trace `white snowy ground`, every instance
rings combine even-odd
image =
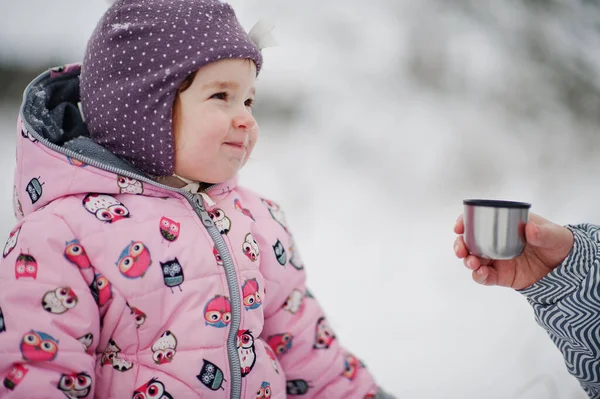
[[[261,139],[252,159],[242,173],[242,183],[278,201],[284,208],[307,266],[310,286],[323,305],[342,342],[365,361],[383,387],[403,399],[582,399],[586,397],[564,366],[561,355],[534,320],[533,313],[523,297],[511,290],[481,287],[472,282],[469,273],[453,255],[453,223],[462,209],[462,199],[474,197],[513,199],[533,202],[533,210],[561,224],[600,220],[597,179],[600,163],[594,157],[594,142],[586,143],[576,133],[584,128],[552,100],[552,85],[529,72],[527,62],[511,53],[507,38],[491,36],[484,27],[441,11],[435,0],[372,1],[353,5],[306,0],[297,4],[272,0],[231,0],[247,29],[262,15],[275,20],[280,47],[265,50],[266,63],[258,85],[257,115],[263,115]],[[61,0],[60,7],[70,7],[72,15],[53,27],[44,16],[59,17],[57,2],[27,0],[10,3],[9,12],[0,14],[0,63],[3,59],[30,63],[46,61],[51,54],[67,63],[80,59],[86,39],[106,5],[101,1]],[[409,59],[415,39],[406,33],[417,25],[435,38],[422,44],[435,49],[437,39],[446,38],[449,50],[445,61],[469,90],[442,94],[414,83],[403,60]],[[15,107],[0,108],[0,162],[5,178],[0,185],[0,229],[6,237],[13,223],[11,206]],[[501,107],[485,94],[502,92],[506,79],[538,85],[546,116],[533,123]],[[260,105],[260,98],[278,99],[279,112],[294,109],[297,117],[286,124]],[[0,0],[0,9],[7,10],[8,0]]]

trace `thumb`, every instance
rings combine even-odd
[[[525,234],[527,243],[535,247],[546,249],[557,249],[568,246],[571,239],[571,232],[565,227],[549,222],[541,224],[534,221],[531,221],[525,225]]]

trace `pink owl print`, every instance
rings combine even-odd
[[[253,220],[255,220],[250,210],[243,207],[240,200],[236,198],[235,200],[234,198],[234,206],[236,210],[247,216]]]
[[[73,264],[81,269],[86,269],[92,266],[83,246],[81,245],[77,239],[75,239],[66,243],[64,255],[67,260]]]
[[[90,288],[92,295],[99,306],[105,306],[112,297],[112,286],[108,279],[99,273],[94,276],[94,279],[90,285]]]
[[[243,300],[246,311],[260,307],[262,303],[262,299],[259,291],[259,285],[256,279],[249,279],[251,280],[246,280],[242,287]]]
[[[82,373],[62,374],[58,384],[57,388],[65,394],[67,398],[83,398],[88,396],[90,392],[92,383],[92,378],[86,372],[80,372]]]
[[[180,230],[180,223],[176,222],[173,220],[166,217],[162,217],[160,221],[160,231],[163,238],[170,242],[176,241],[179,236]]]
[[[328,349],[336,337],[333,331],[330,327],[325,317],[322,317],[318,319],[316,326],[315,339],[314,349]]]
[[[15,278],[17,279],[26,277],[35,279],[37,278],[38,266],[37,262],[34,257],[28,254],[21,253],[18,257],[15,264]]]
[[[257,392],[256,397],[256,399],[270,399],[271,397],[271,387],[269,382],[263,381],[265,382],[262,382],[261,386]]]
[[[246,256],[253,262],[258,260],[260,254],[258,245],[253,238],[251,233],[249,233],[245,236],[245,240],[242,246],[243,251]]]
[[[119,270],[123,276],[131,279],[143,277],[152,263],[150,253],[147,247],[142,242],[138,241],[136,242],[132,241],[122,252],[116,264],[119,268]]]
[[[130,307],[130,312],[134,317],[136,325],[136,328],[138,328],[145,322],[147,315],[136,307]]]
[[[18,229],[13,230],[10,234],[3,251],[3,258],[6,258],[12,251],[16,246],[21,228],[21,227],[16,228]]]
[[[24,360],[29,362],[32,361],[37,361],[41,362],[54,360],[58,352],[58,340],[45,333],[32,330],[25,334],[24,334],[20,345],[20,349]]]
[[[272,348],[275,353],[279,356],[286,353],[291,349],[293,340],[293,336],[288,333],[283,333],[281,334],[277,334],[269,337],[267,340],[268,345]]]
[[[127,207],[115,198],[109,195],[93,193],[86,195],[82,202],[83,205],[87,211],[95,215],[97,219],[106,223],[112,223],[130,217],[130,213]]]
[[[213,247],[213,255],[214,255],[218,266],[223,266],[223,261],[216,247],[214,245]]]
[[[228,326],[231,320],[231,304],[229,298],[219,295],[217,295],[207,303],[205,307],[204,312],[205,321],[206,325],[218,328],[223,328]]]
[[[238,330],[237,343],[238,355],[240,360],[241,374],[243,378],[250,373],[256,363],[255,340],[251,331],[247,330]]]
[[[230,218],[226,216],[225,212],[221,209],[216,209],[212,211],[208,211],[209,216],[221,234],[228,234],[231,229],[232,222]]]
[[[133,194],[143,194],[143,183],[135,179],[124,176],[118,176],[117,182],[119,187],[120,193]]]
[[[160,337],[152,346],[151,349],[153,353],[153,359],[156,364],[160,365],[170,363],[173,359],[176,353],[177,340],[174,334],[170,330],[166,330]]]
[[[55,314],[62,314],[75,307],[78,301],[78,298],[74,292],[70,287],[60,287],[53,290],[46,292],[42,299],[42,305],[45,311]]]
[[[342,372],[342,376],[350,380],[354,380],[359,370],[362,366],[359,360],[355,356],[351,354],[346,352],[344,355],[344,371]]]
[[[20,383],[25,377],[29,370],[22,364],[13,364],[13,366],[9,372],[6,376],[4,380],[4,386],[10,390],[14,390]]]
[[[153,378],[145,384],[137,388],[134,393],[132,399],[173,399],[173,396],[167,392],[164,384],[156,378]]]

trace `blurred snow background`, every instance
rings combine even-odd
[[[242,182],[283,205],[308,268],[310,286],[323,305],[342,342],[365,361],[383,387],[401,398],[436,399],[582,399],[586,397],[564,366],[561,355],[537,324],[525,299],[509,289],[478,287],[453,253],[453,225],[466,197],[500,198],[533,202],[533,211],[559,223],[600,222],[598,197],[600,101],[600,10],[595,2],[580,0],[372,0],[368,2],[321,1],[230,0],[248,31],[260,17],[274,20],[279,47],[264,50],[265,65],[259,81],[256,113],[263,133],[252,160],[242,173]],[[103,1],[0,0],[0,164],[5,171],[0,193],[0,228],[6,237],[14,222],[11,203],[15,121],[21,94],[26,82],[47,67],[81,60],[88,35],[108,4]]]

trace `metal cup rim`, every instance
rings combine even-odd
[[[502,200],[480,199],[466,199],[462,201],[464,205],[485,207],[502,208],[528,209],[532,206],[530,203],[515,201]]]

